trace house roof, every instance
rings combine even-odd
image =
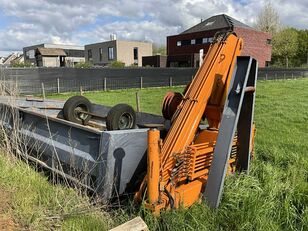
[[[43,56],[67,56],[67,55],[63,49],[57,48],[46,48],[40,47],[36,49],[38,50],[38,52]]]
[[[238,27],[245,28],[253,29],[253,28],[229,16],[225,14],[220,14],[222,15],[216,15],[209,18],[190,28],[181,33],[182,34],[186,34],[190,33],[199,32],[205,31],[222,29],[229,28],[232,30],[234,27]]]
[[[3,60],[3,64],[5,65],[9,65],[11,61],[15,59],[17,56],[17,54],[13,53],[9,55]]]
[[[11,61],[15,61],[13,62],[18,61],[16,62],[23,60],[24,56],[25,55],[21,54],[20,55],[16,57]]]

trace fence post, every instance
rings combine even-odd
[[[292,79],[294,79],[294,76],[292,72]]]
[[[266,82],[268,79],[268,74],[266,73],[265,78]]]
[[[42,81],[41,85],[42,89],[43,100],[45,101],[46,97],[45,92],[44,84]]]
[[[103,88],[105,92],[107,89],[107,78],[104,78],[104,85]]]
[[[60,85],[59,78],[57,78],[57,92],[59,95],[60,91]]]
[[[82,97],[83,93],[83,89],[81,85],[80,86],[80,94]]]
[[[16,78],[15,85],[15,92],[19,91],[18,90],[18,83]]]
[[[140,98],[139,91],[137,91],[136,94],[136,106],[137,112],[140,112],[141,111],[140,104]]]
[[[277,73],[275,73],[275,79],[273,80],[277,80]]]
[[[172,79],[173,81],[172,77],[169,77],[169,87],[172,87],[173,83],[173,82]]]
[[[286,73],[284,73],[284,79],[286,79]]]
[[[140,77],[140,89],[144,88],[143,87],[143,77]]]

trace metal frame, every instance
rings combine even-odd
[[[146,166],[146,162],[144,158],[147,145],[146,146],[147,129],[135,129],[116,131],[106,131],[78,124],[62,119],[61,112],[64,102],[52,100],[38,101],[28,101],[25,99],[15,99],[13,103],[11,97],[0,97],[0,124],[5,130],[9,138],[13,139],[11,134],[15,134],[15,137],[22,142],[23,149],[18,153],[25,159],[30,160],[64,178],[71,182],[78,184],[101,195],[103,200],[109,200],[115,195],[114,190],[119,194],[125,193],[127,187],[130,182],[134,181],[134,177],[141,174],[144,169],[137,168],[139,165]],[[140,123],[163,123],[163,117],[144,113],[137,113],[137,121]],[[94,104],[93,107],[93,113],[104,116],[108,114],[110,107]],[[78,173],[77,177],[71,173]],[[53,105],[52,110],[48,105]]]
[[[253,113],[254,107],[255,95],[254,90],[256,85],[257,67],[257,61],[250,57],[238,57],[235,71],[231,81],[227,99],[224,107],[222,119],[218,134],[217,141],[215,146],[212,164],[210,170],[208,179],[205,190],[203,194],[209,206],[212,207],[217,208],[220,202],[229,159],[233,141],[236,130],[236,128],[238,132],[239,150],[237,167],[240,171],[244,170],[249,171],[250,151],[250,145],[252,130]]]

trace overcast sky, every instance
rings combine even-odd
[[[88,0],[84,1],[80,0],[0,0],[0,56],[4,56],[10,52],[22,50],[22,47],[42,43],[80,44],[81,45],[109,40],[110,33],[116,34],[118,39],[125,39],[156,42],[155,43],[165,44],[166,36],[176,34],[200,22],[200,18],[205,19],[213,15],[223,13],[235,18],[249,25],[253,25],[260,10],[268,0],[152,0]],[[282,24],[302,29],[308,28],[308,0],[273,0],[272,4],[279,14]]]

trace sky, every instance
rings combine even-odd
[[[123,39],[153,42],[159,44],[166,44],[166,36],[177,34],[200,22],[201,19],[206,19],[214,15],[224,13],[251,26],[253,26],[260,11],[269,0],[136,0],[130,1],[116,0],[0,0],[0,56],[4,56],[14,51],[21,51],[23,47],[43,43],[71,44],[82,45],[109,40],[111,34],[116,34],[118,39]],[[281,23],[286,26],[290,26],[302,29],[308,29],[308,0],[273,0],[272,4],[279,14]]]

